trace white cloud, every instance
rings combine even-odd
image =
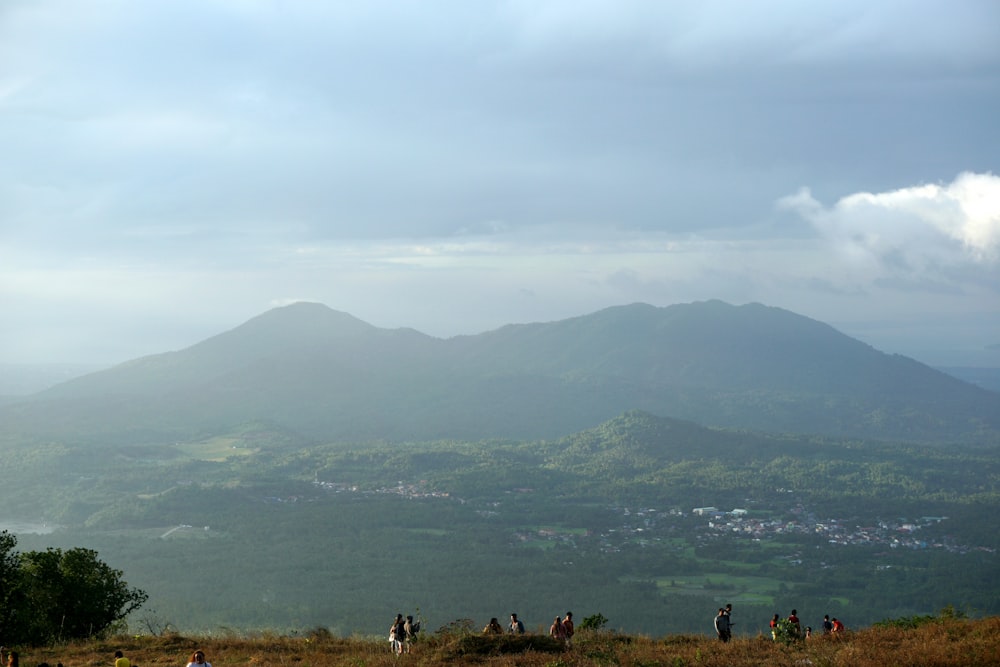
[[[954,270],[979,266],[989,268],[1000,262],[1000,178],[990,173],[980,174],[965,172],[949,184],[928,184],[879,193],[861,192],[844,197],[827,209],[805,189],[778,201],[779,208],[796,211],[806,220],[845,257],[850,265],[899,274],[937,274],[943,276]]]

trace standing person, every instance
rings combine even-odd
[[[729,626],[729,617],[727,616],[725,608],[719,608],[717,615],[714,620],[714,624],[719,640],[723,642],[728,642],[730,629]]]
[[[516,613],[512,613],[510,616],[510,623],[508,629],[508,633],[513,634],[525,634],[525,628],[523,622],[519,620]]]
[[[807,626],[805,630],[805,639],[809,640],[812,636],[812,630],[811,626]]]
[[[122,650],[116,650],[114,654],[115,661],[114,663],[114,667],[131,667],[131,663],[129,659],[124,656]]]
[[[562,624],[562,620],[560,616],[556,616],[550,627],[549,632],[550,637],[559,641],[565,644],[565,629]]]
[[[196,650],[192,655],[190,660],[186,667],[211,667],[211,663],[206,661],[204,652],[200,650]]]
[[[398,655],[402,654],[405,642],[406,633],[405,630],[405,622],[401,613],[398,613],[389,630],[389,638],[392,651]]]
[[[770,622],[770,627],[773,640],[777,641],[777,631],[779,620],[779,615],[775,613]]]
[[[488,625],[484,627],[483,634],[488,635],[500,635],[504,634],[503,628],[499,623],[497,617],[492,617]]]
[[[797,615],[797,610],[793,609],[789,615],[788,620],[794,628],[794,632],[796,637],[801,636],[801,628],[800,621]]]
[[[732,604],[728,602],[725,606],[726,615],[728,619],[729,623],[729,627],[727,639],[731,639],[732,635],[732,627],[734,623],[732,619]]]
[[[839,634],[844,632],[845,628],[844,624],[835,617],[832,620],[832,628],[831,632],[834,634]]]
[[[824,615],[823,620],[822,626],[823,630],[823,634],[830,634],[833,628],[833,624],[831,623],[829,615]]]
[[[416,640],[416,636],[420,629],[420,621],[415,622],[412,615],[407,615],[404,625],[406,647],[406,652],[409,653],[412,643]]]
[[[565,632],[565,642],[567,647],[571,647],[572,642],[572,638],[575,633],[575,627],[572,618],[572,612],[567,611],[562,624]]]

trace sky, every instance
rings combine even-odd
[[[666,306],[710,299],[781,307],[822,321],[885,352],[904,354],[933,365],[1000,365],[1000,1],[673,1],[589,0],[292,2],[287,0],[3,0],[0,4],[0,363],[117,363],[145,355],[182,349],[278,306],[302,300],[320,302],[383,328],[410,327],[437,337],[480,333],[510,323],[560,320],[635,301]]]

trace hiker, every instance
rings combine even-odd
[[[492,617],[488,625],[484,627],[483,632],[484,635],[500,635],[504,634],[503,628],[499,623],[497,617]]]
[[[824,635],[832,633],[833,625],[831,621],[829,615],[824,615],[823,620],[822,626]]]
[[[206,661],[204,652],[200,650],[196,650],[192,655],[190,660],[186,667],[211,667],[211,663]]]
[[[839,634],[844,632],[845,628],[844,624],[835,617],[832,620],[832,634]]]
[[[789,615],[788,620],[794,628],[794,633],[796,637],[801,636],[801,628],[800,621],[797,615],[797,610],[793,609]]]
[[[523,622],[519,620],[516,613],[512,613],[510,616],[510,623],[508,629],[508,633],[513,634],[525,634],[525,628]]]
[[[556,616],[550,627],[549,632],[550,637],[559,641],[565,644],[565,629],[562,624],[562,620],[560,616]]]
[[[114,663],[114,667],[131,667],[131,663],[129,659],[124,656],[122,650],[116,650],[114,654],[115,661]]]
[[[807,626],[805,630],[805,639],[807,640],[811,638],[812,636],[812,630],[811,626]]]
[[[730,630],[729,625],[729,617],[727,616],[725,608],[719,608],[717,615],[714,620],[714,624],[719,640],[723,642],[728,642]]]
[[[405,622],[401,613],[398,613],[389,630],[389,638],[391,649],[396,655],[402,655],[406,637],[405,628]]]
[[[572,612],[567,611],[562,623],[565,634],[565,641],[567,648],[571,647],[572,642],[572,638],[575,633],[575,627],[572,618]]]
[[[732,626],[735,624],[732,620],[732,604],[728,602],[725,606],[726,615],[729,621],[729,626],[727,638],[727,642],[732,636]]]
[[[405,639],[405,652],[409,654],[411,645],[416,640],[416,636],[420,629],[420,621],[414,622],[413,615],[407,615],[404,625]]]
[[[777,631],[779,620],[779,615],[775,613],[769,624],[771,629],[772,639],[776,641],[777,639]]]

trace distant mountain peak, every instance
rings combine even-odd
[[[442,340],[408,329],[382,329],[316,302],[298,302],[275,308],[187,349],[144,358],[52,388],[40,398],[90,401],[86,409],[106,429],[142,428],[151,433],[232,428],[248,421],[268,420],[312,437],[366,439],[416,439],[450,437],[558,437],[625,413],[624,423],[605,426],[673,436],[694,429],[689,423],[654,420],[649,415],[670,416],[708,425],[769,431],[871,436],[889,439],[969,439],[989,443],[1000,437],[999,397],[906,358],[885,354],[823,323],[783,309],[755,303],[738,306],[713,300],[662,307],[637,302],[555,322],[512,325],[481,334]],[[45,405],[37,422],[22,428],[44,430],[58,421]],[[68,433],[81,430],[69,419],[64,419]],[[8,410],[0,421],[16,416]]]

